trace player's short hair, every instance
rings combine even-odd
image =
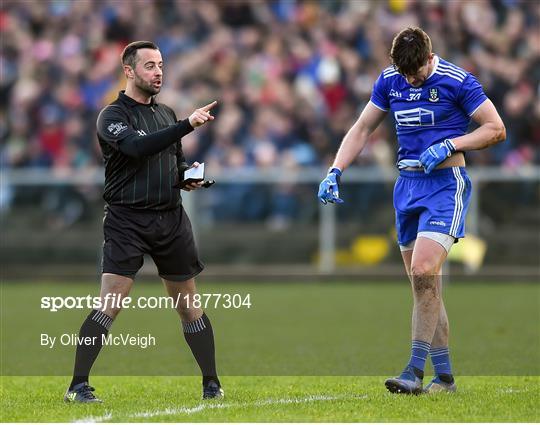
[[[392,63],[398,72],[403,75],[414,75],[420,68],[426,64],[431,53],[432,49],[432,45],[430,37],[420,27],[408,27],[397,34],[393,40],[390,55]]]
[[[137,51],[140,49],[147,48],[155,50],[159,50],[156,44],[150,41],[136,41],[127,45],[124,49],[121,56],[121,61],[122,65],[130,65],[134,70],[136,65],[137,59]]]

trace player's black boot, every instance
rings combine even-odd
[[[203,385],[203,399],[219,399],[224,397],[224,392],[222,388],[221,388],[219,384],[212,380],[211,380],[205,385]]]
[[[87,384],[89,382],[83,382],[76,385],[72,388],[67,390],[64,397],[64,401],[70,403],[102,403],[102,401],[94,396],[93,392],[95,389]]]

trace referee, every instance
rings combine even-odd
[[[181,300],[177,308],[181,319],[184,336],[202,372],[203,378],[203,398],[219,398],[224,395],[216,372],[214,340],[211,324],[205,313],[188,302],[196,292],[195,278],[203,269],[194,241],[190,222],[181,204],[180,189],[184,171],[188,168],[182,151],[181,138],[214,118],[210,112],[216,101],[196,110],[186,119],[178,121],[172,108],[154,101],[163,84],[163,60],[158,47],[150,41],[137,41],[127,45],[120,57],[127,83],[125,91],[121,91],[117,99],[100,112],[97,122],[97,133],[105,164],[105,180],[104,195],[105,205],[102,275],[100,296],[103,308],[91,312],[81,326],[79,341],[96,341],[89,345],[77,344],[73,379],[63,399],[67,402],[93,403],[102,401],[93,395],[94,388],[89,385],[89,372],[101,349],[103,340],[121,309],[118,305],[105,305],[105,296],[123,298],[128,296],[136,274],[143,264],[143,254],[150,254],[156,265],[170,297]],[[203,183],[195,183],[181,187],[188,191],[199,189]]]

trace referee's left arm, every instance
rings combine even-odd
[[[130,123],[130,117],[126,115],[125,111],[115,105],[110,105],[99,114],[97,121],[97,132],[99,137],[114,149],[117,150],[130,157],[139,158],[153,155],[160,152],[175,143],[194,129],[187,119],[178,122],[165,128],[155,132],[141,136],[137,131]]]

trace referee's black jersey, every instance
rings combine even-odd
[[[97,133],[104,160],[105,170],[105,184],[103,197],[107,204],[125,206],[136,209],[168,210],[178,207],[181,202],[180,190],[172,187],[177,183],[180,169],[185,168],[185,159],[182,152],[180,137],[193,130],[186,119],[178,123],[174,111],[166,105],[155,103],[153,97],[150,104],[142,104],[131,98],[121,91],[117,99],[101,111],[97,120]],[[142,142],[146,136],[174,125],[183,126],[181,134],[177,134],[166,148],[150,156],[126,154],[125,146],[134,142]]]

